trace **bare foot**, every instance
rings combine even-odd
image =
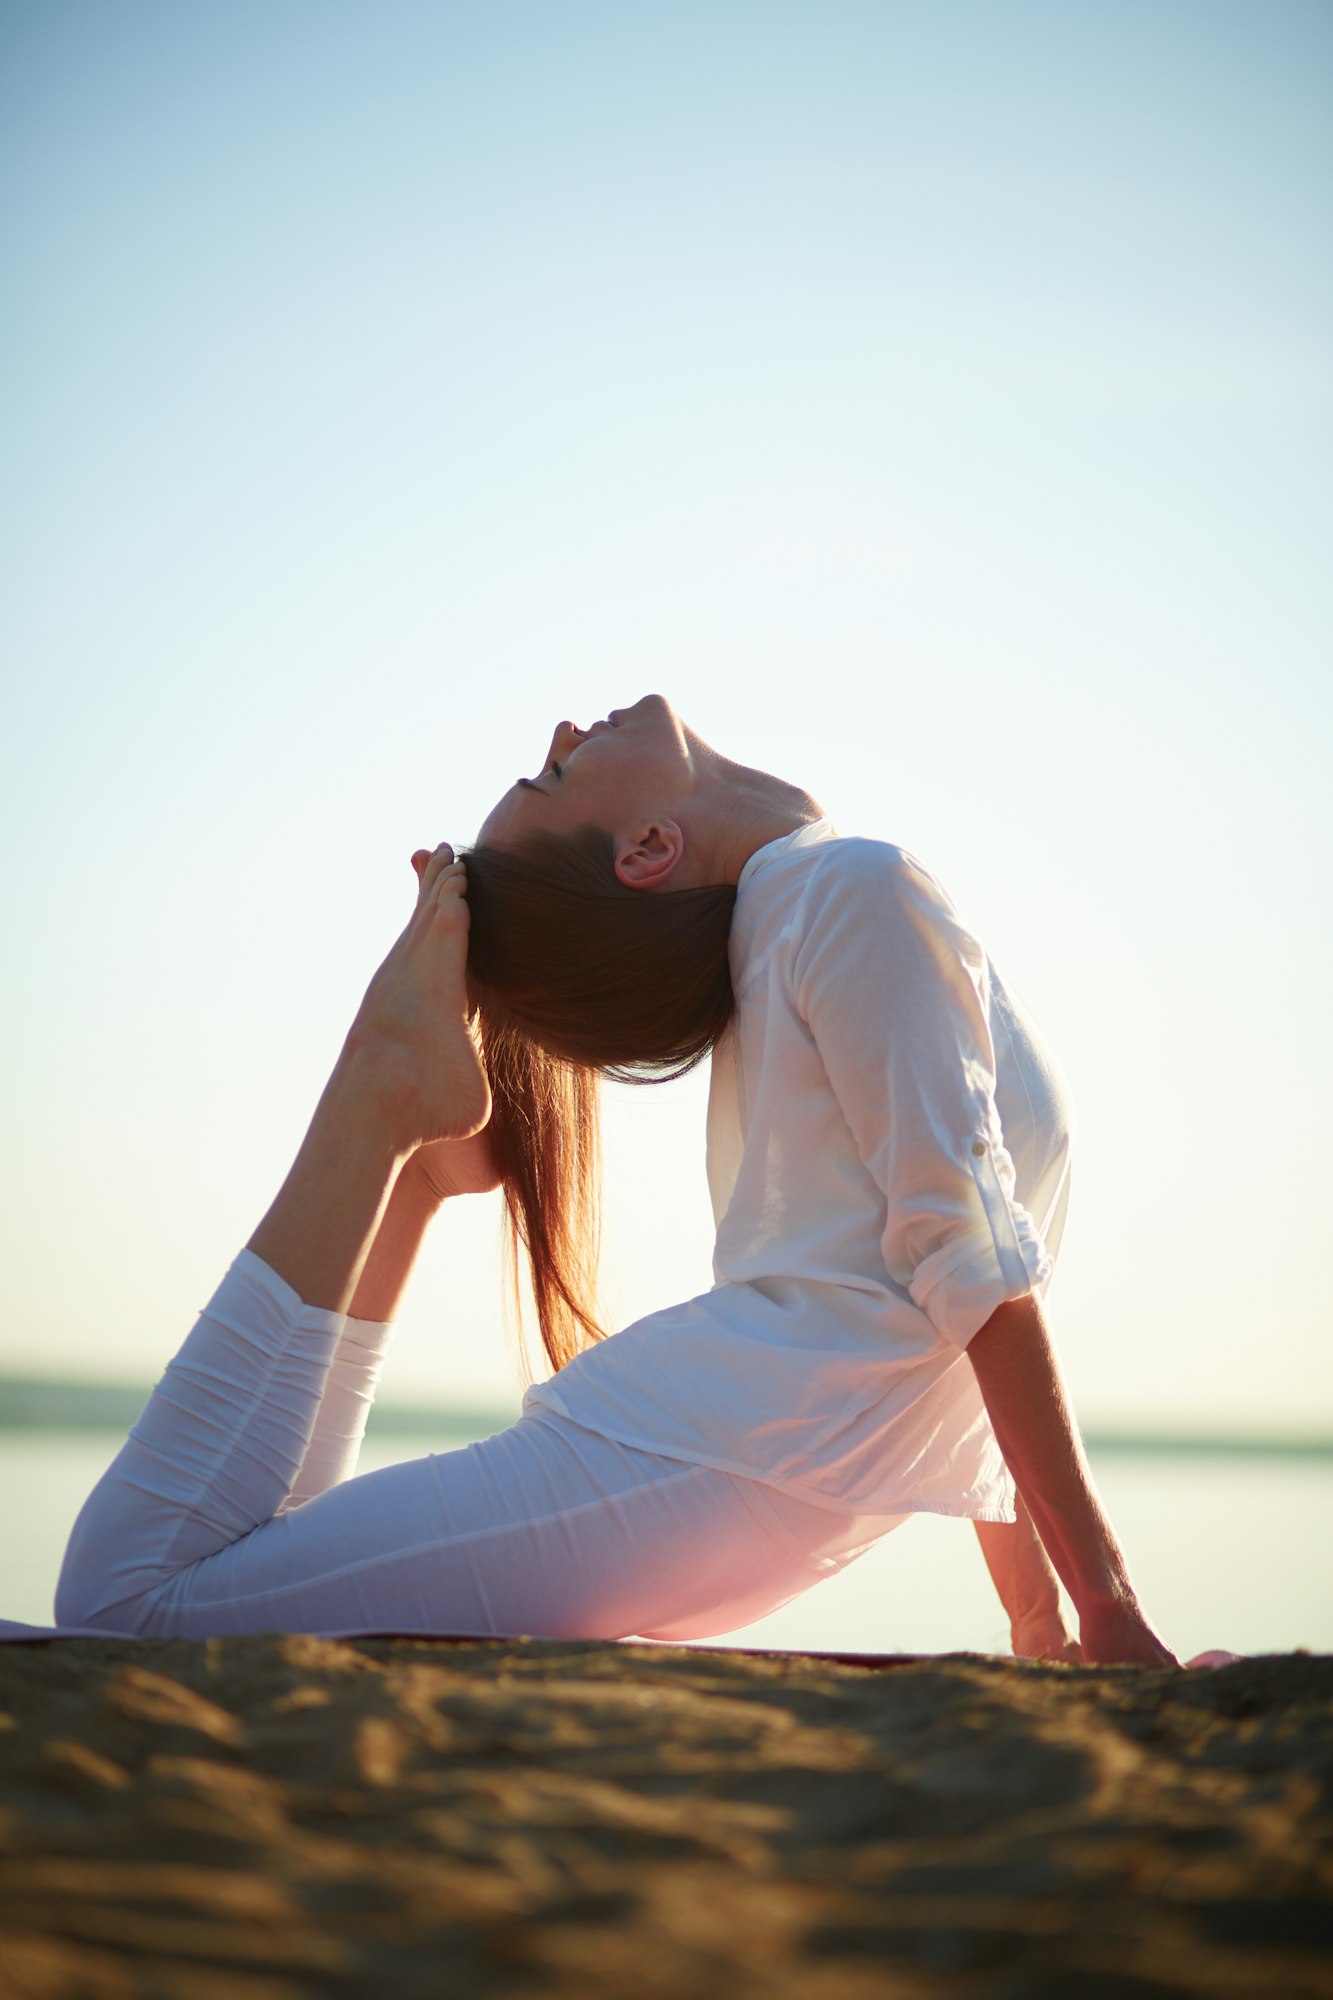
[[[412,858],[419,877],[418,901],[411,920],[372,979],[348,1038],[348,1054],[372,1061],[381,1085],[392,1096],[400,1125],[398,1136],[406,1151],[440,1140],[463,1140],[483,1129],[492,1110],[489,1083],[468,1013],[465,974],[468,928],[465,869],[446,842],[428,856],[423,850]]]

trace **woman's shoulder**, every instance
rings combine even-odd
[[[904,962],[903,954],[932,961],[945,952],[974,962],[979,949],[943,886],[911,850],[898,843],[851,835],[829,843],[811,856],[810,870],[792,901],[783,940],[799,980],[815,962],[848,963],[887,953],[895,962]]]
[[[956,914],[939,883],[909,849],[897,843],[871,837],[832,835],[810,843],[792,843],[764,857],[766,865],[745,886],[732,928],[732,980],[738,992],[752,981],[764,966],[864,946],[874,937],[886,942],[950,925]]]
[[[899,843],[879,838],[859,835],[841,835],[827,843],[822,852],[836,859],[841,867],[877,872],[899,870],[905,867],[924,872],[922,864],[911,851]]]
[[[744,897],[762,883],[770,895],[781,887],[789,892],[793,885],[806,886],[812,879],[881,882],[910,878],[934,883],[934,878],[912,851],[895,842],[867,836],[839,834],[827,816],[799,828],[755,851],[741,873],[738,886]]]
[[[849,892],[896,899],[905,895],[943,901],[949,907],[949,899],[935,876],[910,849],[898,843],[865,836],[840,836],[808,852],[812,889],[817,879],[822,894],[844,885]]]

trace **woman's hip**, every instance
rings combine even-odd
[[[434,1461],[446,1486],[444,1514],[463,1533],[506,1511],[515,1518],[506,1560],[529,1576],[546,1567],[564,1576],[566,1615],[600,1624],[608,1635],[681,1638],[713,1636],[741,1628],[791,1600],[862,1553],[903,1517],[865,1517],[812,1503],[785,1491],[708,1465],[652,1453],[584,1429],[544,1407],[530,1412],[514,1428],[450,1458],[473,1462],[471,1473],[447,1460]],[[497,1481],[508,1488],[508,1507],[499,1497]]]

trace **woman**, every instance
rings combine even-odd
[[[56,1598],[59,1623],[184,1637],[263,1629],[697,1638],[742,1627],[842,1566],[914,1510],[972,1517],[1021,1655],[1175,1664],[1144,1615],[1086,1466],[1041,1309],[1067,1202],[1068,1127],[1058,1077],[1031,1027],[936,883],[901,849],[840,839],[801,789],[719,756],[652,695],[585,732],[562,722],[540,775],[515,783],[491,813],[465,869],[447,845],[412,857],[420,882],[415,913],[370,986],[289,1176],[76,1522]],[[442,1199],[500,1183],[529,1261],[553,1378],[528,1390],[519,1423],[481,1444],[350,1479],[392,1317],[426,1226]],[[678,1073],[714,1046],[707,1171],[719,1224],[713,1290],[603,1340],[593,1307],[595,1074]],[[669,1227],[671,1189],[648,1178],[642,1192]],[[1056,1572],[1079,1614],[1078,1637],[1065,1629]]]

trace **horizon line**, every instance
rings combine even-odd
[[[1238,1428],[1220,1424],[1188,1428],[1175,1418],[1137,1423],[1091,1421],[1079,1428],[1088,1451],[1172,1454],[1333,1458],[1333,1431],[1289,1430],[1279,1426]],[[126,1432],[144,1408],[149,1393],[142,1386],[60,1378],[0,1375],[0,1433],[49,1429],[107,1432]],[[498,1403],[418,1404],[388,1400],[372,1405],[367,1434],[421,1436],[436,1429],[451,1438],[486,1436],[513,1423],[515,1409]]]

